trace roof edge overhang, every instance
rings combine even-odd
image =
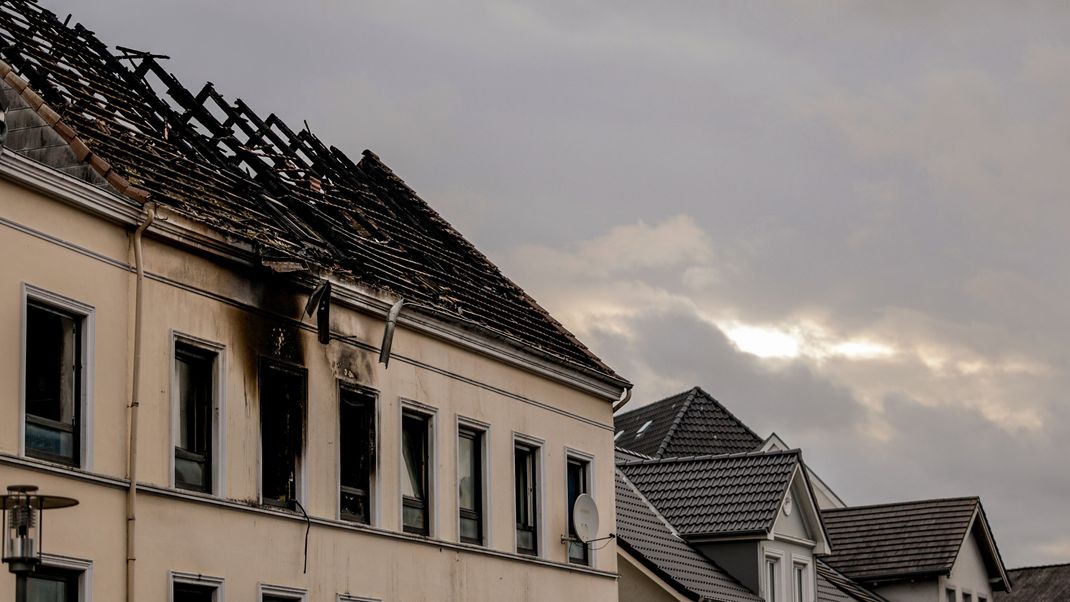
[[[836,570],[850,579],[860,584],[885,585],[892,583],[912,581],[950,575],[950,569],[933,569],[900,573],[875,575],[853,575],[837,568]]]
[[[582,367],[522,345],[486,328],[480,329],[459,321],[455,322],[419,311],[408,311],[398,318],[400,325],[476,352],[597,397],[611,403],[617,401],[632,385],[627,380]],[[0,152],[0,177],[50,197],[80,210],[125,227],[133,227],[140,223],[143,207],[135,199],[100,188],[9,150]],[[147,232],[151,237],[234,264],[249,267],[260,267],[257,256],[251,246],[232,239],[204,224],[191,220],[167,206],[159,206],[160,214],[168,219],[157,220]],[[332,278],[335,298],[342,304],[360,312],[384,318],[396,300],[353,282]],[[289,275],[296,286],[312,291],[321,279],[312,275],[295,272]]]
[[[988,577],[994,589],[999,588],[1003,591],[1010,592],[1012,588],[1011,581],[1003,562],[989,525],[981,503],[978,498],[974,514],[965,536],[970,537],[978,528],[981,532],[982,554],[985,558],[986,569],[991,571],[990,562],[996,569],[997,575]],[[955,560],[957,562],[958,556],[957,552]]]
[[[734,543],[767,540],[770,532],[765,529],[731,532],[685,533],[680,533],[680,536],[688,542],[693,544],[710,543]]]
[[[700,602],[704,599],[701,595],[690,590],[663,570],[655,563],[646,558],[643,554],[630,545],[623,538],[618,538],[618,555],[624,555],[627,561],[644,568],[660,581],[664,583],[663,589],[671,589],[673,593],[678,594],[685,599]]]

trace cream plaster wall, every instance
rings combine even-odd
[[[951,588],[957,589],[959,600],[963,600],[963,593],[971,593],[973,602],[980,602],[978,596],[982,597],[989,602],[993,599],[988,572],[985,566],[982,555],[975,536],[971,534],[964,541],[950,575],[941,579],[940,589]]]
[[[603,536],[614,525],[612,410],[608,401],[410,329],[398,328],[389,370],[376,363],[376,352],[336,341],[320,346],[308,318],[302,328],[297,322],[306,297],[287,286],[284,278],[252,278],[244,267],[223,265],[157,240],[145,240],[147,280],[138,480],[154,491],[140,494],[138,584],[141,600],[163,600],[169,570],[208,574],[226,578],[226,599],[250,600],[258,581],[311,588],[311,600],[332,600],[339,591],[394,600],[610,600],[616,598],[616,548],[611,544],[594,554],[594,571],[567,566],[566,549],[558,540],[566,531],[565,452],[569,448],[594,456],[593,492],[601,511]],[[133,263],[128,230],[0,179],[0,358],[0,454],[0,485],[28,480],[53,493],[76,496],[83,504],[50,519],[45,551],[93,560],[95,600],[112,600],[121,592],[123,555],[123,499],[120,487],[125,468],[134,277],[125,267]],[[95,306],[92,464],[87,471],[107,477],[104,482],[74,476],[76,471],[53,469],[38,461],[19,459],[19,369],[22,282]],[[171,490],[171,347],[172,331],[205,339],[225,347],[226,503]],[[309,573],[300,573],[304,523],[292,514],[258,508],[259,415],[256,367],[259,356],[280,356],[307,367],[309,390],[302,501],[314,519],[309,542]],[[337,520],[337,389],[339,379],[379,390],[379,469],[374,481],[378,504],[374,528],[350,528]],[[413,400],[437,409],[434,457],[433,532],[429,541],[400,534],[399,420],[401,399]],[[458,416],[488,423],[489,551],[457,545],[455,435]],[[512,438],[514,432],[542,439],[542,560],[533,561],[513,555]],[[331,329],[377,349],[384,325],[380,318],[334,305]],[[6,571],[0,577],[0,592],[14,590]]]

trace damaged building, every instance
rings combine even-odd
[[[0,401],[0,486],[23,483],[80,501],[78,506],[49,515],[35,572],[0,575],[0,599],[18,594],[32,600],[256,601],[616,600],[617,550],[610,538],[593,545],[579,541],[569,514],[578,496],[587,495],[601,515],[601,528],[586,539],[609,537],[614,517],[613,406],[631,387],[482,255],[369,150],[356,161],[310,132],[220,93],[212,84],[189,89],[169,73],[165,56],[105,44],[84,27],[26,0],[0,3],[0,98],[5,123],[0,168],[0,290]]]

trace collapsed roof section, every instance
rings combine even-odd
[[[398,298],[423,311],[472,328],[620,388],[629,386],[423,201],[370,150],[357,162],[304,128],[293,129],[272,113],[263,118],[242,100],[228,101],[209,83],[195,91],[186,88],[162,66],[159,55],[118,47],[114,53],[82,24],[69,25],[31,0],[6,0],[0,8],[0,76],[69,146],[77,161],[85,163],[116,192],[136,202],[154,201],[254,248],[262,264],[280,271],[298,270],[355,282]]]

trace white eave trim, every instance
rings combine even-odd
[[[439,339],[611,402],[619,400],[628,385],[626,381],[608,376],[601,378],[501,341],[483,335],[445,320],[410,311],[399,316],[398,325]],[[131,200],[8,150],[0,153],[0,176],[8,180],[111,222],[128,226],[136,225],[141,219],[142,207]],[[159,219],[149,228],[149,233],[157,238],[200,250],[219,258],[245,265],[256,265],[256,257],[250,246],[229,238],[164,206],[159,213],[167,219]],[[341,305],[384,319],[395,300],[348,282],[332,279],[335,298]]]

